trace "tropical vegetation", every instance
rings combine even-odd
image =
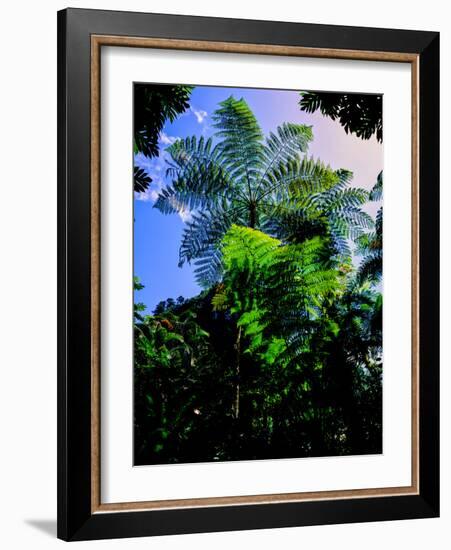
[[[382,198],[382,172],[370,192],[352,185],[352,173],[345,169],[336,170],[307,155],[314,129],[305,125],[286,122],[265,137],[247,102],[231,96],[220,104],[213,115],[215,135],[209,139],[194,136],[176,141],[166,149],[170,159],[166,170],[171,183],[162,189],[154,205],[165,216],[188,211],[192,214],[184,228],[179,250],[180,266],[186,262],[195,265],[195,276],[203,291],[193,298],[167,298],[148,315],[143,304],[136,302],[134,331],[135,353],[135,464],[142,464],[382,453],[382,208],[374,221],[365,210],[365,204]],[[139,135],[139,149],[153,152],[148,129]],[[134,286],[138,294],[142,286],[137,277]]]
[[[347,133],[353,133],[358,137],[366,140],[375,135],[379,142],[383,142],[382,119],[382,96],[377,94],[359,94],[357,93],[347,94],[328,92],[302,92],[299,102],[301,109],[307,112],[312,113],[318,110],[325,116],[329,117],[333,120],[338,120]]]

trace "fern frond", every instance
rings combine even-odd
[[[382,276],[382,254],[378,251],[374,251],[366,255],[359,266],[358,273],[358,280],[360,284],[367,280],[375,283],[379,282]]]
[[[145,192],[148,188],[152,180],[150,176],[146,173],[144,169],[134,166],[134,192]]]
[[[194,210],[210,206],[223,194],[229,185],[229,178],[218,157],[216,148],[212,148],[212,139],[204,140],[203,136],[198,140],[195,136],[182,140],[178,140],[166,149],[172,159],[168,164],[167,175],[173,179],[172,185],[167,187],[160,192],[154,206],[165,214],[189,210]]]
[[[374,283],[378,283],[382,277],[383,241],[382,228],[383,218],[383,210],[381,206],[376,215],[375,231],[366,233],[360,236],[356,239],[357,249],[357,253],[363,257],[359,266],[357,276],[358,282],[361,284],[367,281]]]
[[[213,115],[214,127],[218,129],[215,137],[222,138],[218,145],[218,152],[221,157],[223,165],[231,179],[250,188],[259,176],[263,158],[263,134],[255,116],[244,99],[238,100],[231,96],[220,104],[220,108],[215,111]]]
[[[370,192],[369,199],[372,201],[377,201],[382,200],[383,192],[383,173],[382,171],[377,175],[377,180]]]
[[[194,272],[196,280],[202,288],[209,288],[220,281],[222,273],[222,256],[220,251],[213,245],[211,245],[202,252],[202,257],[195,260],[194,263],[195,267]]]
[[[232,224],[234,219],[232,210],[222,209],[218,207],[213,210],[204,211],[193,213],[191,220],[186,223],[183,231],[179,254],[179,266],[183,265],[185,261],[189,262],[193,261],[196,267],[195,271],[196,279],[203,287],[210,285],[220,279],[221,263],[221,255],[220,244],[222,239]],[[211,266],[207,265],[211,262]]]
[[[275,200],[280,201],[286,200],[291,196],[299,200],[306,199],[316,193],[324,192],[339,183],[339,175],[333,170],[320,161],[305,157],[301,159],[297,158],[290,158],[275,165],[265,174],[260,186],[261,188],[258,197],[260,199],[270,196]]]
[[[317,237],[296,245],[283,245],[279,240],[253,229],[233,225],[223,239],[224,284],[230,291],[233,297],[234,305],[232,311],[240,314],[238,323],[245,328],[246,335],[251,339],[251,349],[257,349],[262,340],[263,334],[268,342],[271,337],[283,338],[287,344],[284,353],[292,354],[308,338],[324,304],[333,299],[341,285],[341,280],[336,270],[325,268],[322,260],[324,247],[328,244],[323,238]]]
[[[271,173],[276,166],[286,164],[292,161],[300,160],[300,153],[306,153],[309,144],[313,139],[313,134],[311,126],[302,125],[290,123],[285,123],[277,128],[277,133],[270,133],[265,142],[263,155],[266,165],[262,176],[257,186],[257,193],[261,188],[265,189],[267,184],[271,179]]]

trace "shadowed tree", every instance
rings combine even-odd
[[[338,120],[347,133],[354,133],[357,137],[368,140],[375,134],[378,141],[382,142],[383,138],[382,125],[382,96],[374,94],[363,94],[319,92],[302,92],[299,104],[301,109],[309,113],[313,113],[318,110],[325,116],[329,117],[333,120]]]
[[[134,89],[134,153],[142,152],[148,159],[159,155],[158,139],[164,124],[168,121],[172,122],[189,107],[189,99],[193,86],[169,85],[135,84]],[[141,192],[146,190],[151,182],[151,178],[141,169],[134,166],[134,191]]]

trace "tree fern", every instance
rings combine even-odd
[[[280,352],[285,354],[285,358],[280,360],[286,364],[290,357],[295,357],[306,344],[321,314],[321,309],[325,303],[333,299],[340,290],[340,278],[337,271],[328,267],[322,260],[322,252],[328,242],[318,237],[308,240],[301,244],[283,245],[281,241],[251,228],[233,225],[224,238],[222,244],[224,275],[224,286],[221,290],[220,304],[227,303],[232,313],[238,315],[238,325],[243,327],[246,336],[250,337],[250,350],[266,353],[275,339],[284,342],[284,346],[279,345]],[[228,298],[224,300],[224,290]]]
[[[359,209],[358,192],[345,189],[352,175],[346,170],[334,170],[320,162],[307,158],[306,153],[313,134],[310,126],[284,123],[265,139],[254,115],[245,101],[231,97],[222,102],[213,115],[216,145],[210,140],[192,137],[177,141],[167,149],[171,158],[167,172],[173,183],[161,191],[154,206],[166,214],[190,211],[193,216],[184,229],[180,251],[180,263],[194,262],[197,281],[207,288],[221,279],[220,254],[221,239],[233,224],[262,229],[275,237],[286,238],[284,227],[288,217],[298,225],[307,224],[309,236],[313,236],[315,224],[318,228],[329,222],[335,212],[342,218],[336,222],[337,243],[344,241],[352,234],[351,225],[358,226],[371,223]],[[343,196],[326,195],[333,190],[335,194],[343,191]],[[330,202],[341,200],[341,204],[326,204],[326,197]],[[294,214],[298,216],[297,220],[292,220]]]

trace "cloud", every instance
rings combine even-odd
[[[135,200],[146,202],[150,202],[154,203],[157,199],[159,194],[157,190],[153,188],[148,188],[146,191],[142,192],[135,192],[134,195]],[[151,186],[154,183],[152,182]]]
[[[184,223],[188,222],[192,220],[192,215],[191,211],[187,210],[183,210],[179,212],[178,213],[181,219]]]
[[[137,200],[145,202],[149,202],[153,203],[156,201],[161,190],[164,186],[164,182],[162,178],[157,174],[152,173],[148,175],[152,178],[152,180],[147,190],[143,192],[135,192],[133,197]]]
[[[158,188],[154,186],[154,180],[151,185],[151,187],[144,192],[139,193],[135,192],[134,195],[135,200],[146,202],[155,203],[158,197],[160,189],[164,186],[159,184]],[[188,222],[192,220],[192,212],[188,209],[183,208],[177,210],[177,214],[184,223]]]
[[[136,200],[154,203],[158,197],[159,192],[164,186],[164,181],[161,174],[165,167],[165,161],[162,156],[158,157],[150,158],[141,153],[137,153],[134,157],[134,165],[144,170],[146,173],[152,180],[149,187],[145,192],[139,193],[135,192],[134,196]]]
[[[202,110],[195,109],[195,108],[191,106],[190,109],[196,118],[197,122],[200,124],[202,124],[207,116],[208,116],[208,113],[206,111]]]
[[[139,193],[135,192],[134,195],[135,200],[146,202],[154,204],[158,197],[161,190],[167,186],[170,182],[164,175],[167,167],[166,161],[169,159],[169,155],[164,151],[160,151],[159,157],[155,157],[150,159],[141,153],[134,154],[134,164],[145,171],[152,179],[149,188],[144,192]],[[192,220],[192,212],[186,208],[182,208],[180,204],[173,204],[181,220],[185,223]],[[179,138],[162,133],[160,136],[160,141],[167,139],[167,143],[173,142]]]
[[[134,165],[142,169],[151,177],[153,181],[151,185],[153,186],[155,181],[159,180],[165,172],[167,167],[167,161],[171,157],[165,152],[160,150],[160,154],[158,157],[148,158],[143,153],[138,153],[134,155]],[[160,182],[159,190],[163,184],[163,182]]]
[[[180,218],[184,223],[188,222],[192,220],[192,213],[189,209],[184,207],[183,204],[178,201],[177,200],[174,196],[173,196],[169,198],[169,201],[173,207],[177,212]]]
[[[154,164],[153,159],[146,157],[143,153],[139,152],[134,155],[134,165],[142,169],[150,175],[154,168]]]
[[[166,132],[161,132],[159,138],[160,142],[165,145],[170,145],[174,143],[176,141],[180,139],[179,137],[175,136],[170,136],[165,133]]]

